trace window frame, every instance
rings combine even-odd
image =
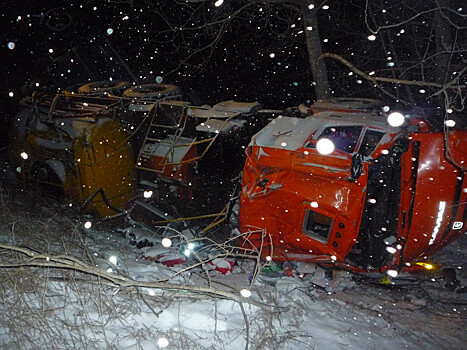
[[[337,150],[346,154],[351,155],[355,153],[356,153],[359,148],[359,142],[362,138],[363,133],[364,134],[365,130],[365,126],[360,124],[352,125],[354,124],[350,125],[330,125],[325,128],[320,132],[318,137],[316,137],[316,141],[318,141],[322,138],[327,138],[331,140],[335,145],[336,150]],[[360,130],[358,136],[355,141],[350,138],[348,139],[355,143],[353,148],[352,151],[344,149],[340,148],[342,147],[337,147],[337,143],[332,137],[328,137],[328,135],[324,135],[327,130],[330,129],[342,129],[345,128],[359,128]]]
[[[386,131],[381,130],[369,127],[365,127],[365,128],[362,135],[361,136],[361,141],[360,141],[358,146],[357,153],[361,154],[365,157],[371,157],[374,152],[381,143],[382,140],[386,134]],[[369,154],[366,155],[362,153],[362,148],[366,146],[364,146],[365,137],[371,132],[382,134],[378,141]]]
[[[322,243],[327,244],[328,244],[334,224],[334,220],[333,218],[313,210],[307,208],[305,212],[305,213],[302,226],[302,230],[303,234],[310,238],[314,239]],[[313,215],[313,213],[323,216],[331,220],[329,227],[326,238],[311,230],[307,229],[310,216],[310,214],[314,224]]]

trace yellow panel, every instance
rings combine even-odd
[[[99,120],[97,125],[77,140],[74,149],[74,159],[76,167],[79,186],[79,199],[82,205],[97,189],[102,189],[112,207],[124,209],[127,202],[136,195],[136,187],[137,183],[135,174],[133,156],[131,145],[125,141],[125,133],[118,122],[111,120]],[[101,195],[97,194],[88,207],[94,210],[97,215],[104,217],[113,215],[117,212],[110,208],[104,201]]]

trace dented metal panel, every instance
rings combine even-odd
[[[321,112],[303,118],[279,117],[254,136],[246,152],[247,158],[244,170],[239,214],[240,228],[246,238],[239,243],[245,249],[259,249],[263,257],[281,260],[294,259],[332,264],[358,272],[410,269],[412,263],[432,254],[465,232],[467,195],[464,169],[466,131],[451,131],[447,138],[445,133],[430,129],[421,118],[411,118],[399,127],[389,126],[383,113],[375,108],[366,108],[366,103],[353,110],[348,106],[325,104],[321,101],[315,110]],[[333,146],[327,154],[319,149],[319,141],[326,138]]]

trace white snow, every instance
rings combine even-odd
[[[167,137],[159,143],[150,143],[145,145],[143,152],[156,156],[163,158],[167,157],[167,163],[177,163],[181,162],[189,150],[191,146],[194,141],[194,139],[183,137],[176,137],[173,135],[167,135]]]
[[[230,100],[228,101],[223,101],[216,104],[213,107],[214,110],[235,112],[248,114],[260,109],[261,107],[260,103],[256,102],[239,102]]]
[[[238,119],[226,121],[227,120],[212,119],[207,120],[207,121],[200,124],[196,126],[196,130],[199,131],[215,133],[227,133],[236,128],[241,128],[245,124],[246,120],[238,120]]]
[[[204,118],[208,119],[210,118],[229,119],[235,117],[239,115],[239,112],[233,111],[218,110],[211,108],[206,109],[206,108],[190,106],[187,111],[187,114],[194,117],[199,118]]]
[[[303,146],[310,135],[310,132],[317,127],[317,121],[312,117],[310,117],[303,119],[292,117],[279,116],[252,138],[252,143],[260,146],[290,150],[295,150]]]
[[[11,349],[194,349],[346,349],[463,349],[466,343],[465,326],[467,294],[448,291],[438,274],[410,287],[385,286],[353,281],[353,275],[340,271],[334,280],[327,278],[323,270],[312,264],[297,263],[293,277],[283,276],[280,266],[274,270],[261,272],[251,284],[256,261],[238,259],[232,273],[224,274],[210,270],[210,283],[215,289],[246,297],[242,302],[181,290],[162,289],[154,287],[117,287],[103,280],[85,274],[41,268],[24,268],[17,270],[0,269],[2,284],[0,291],[0,348]],[[24,235],[25,224],[14,225],[12,237],[11,221],[0,221],[0,243],[34,247],[38,252],[49,248],[51,257],[61,254],[82,259],[90,255],[103,271],[111,267],[114,276],[126,276],[140,282],[157,281],[184,285],[187,289],[194,286],[207,287],[206,272],[201,268],[185,271],[188,263],[171,268],[142,257],[153,257],[174,251],[159,244],[142,249],[129,245],[124,236],[96,223],[84,232],[76,233],[76,228],[56,210],[52,209],[36,218],[30,215],[21,219],[44,222],[60,231],[60,238],[44,244],[52,232],[36,229],[32,239]],[[438,254],[433,260],[456,269],[462,286],[467,283],[467,234]],[[146,230],[128,230],[143,237],[151,233]],[[216,265],[227,267],[225,260],[214,258]],[[6,262],[4,249],[0,261]],[[66,250],[60,245],[67,241]]]

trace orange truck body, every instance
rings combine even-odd
[[[243,173],[243,181],[240,199],[239,223],[243,238],[240,244],[243,248],[260,250],[263,258],[281,261],[295,260],[335,265],[356,272],[365,272],[409,269],[465,233],[467,217],[467,181],[465,177],[467,161],[467,131],[452,129],[437,131],[431,129],[423,119],[406,116],[406,122],[401,127],[390,127],[381,109],[323,108],[303,118],[280,116],[255,135],[246,151],[247,157]],[[335,144],[334,152],[322,155],[316,147],[320,138],[328,138]]]

